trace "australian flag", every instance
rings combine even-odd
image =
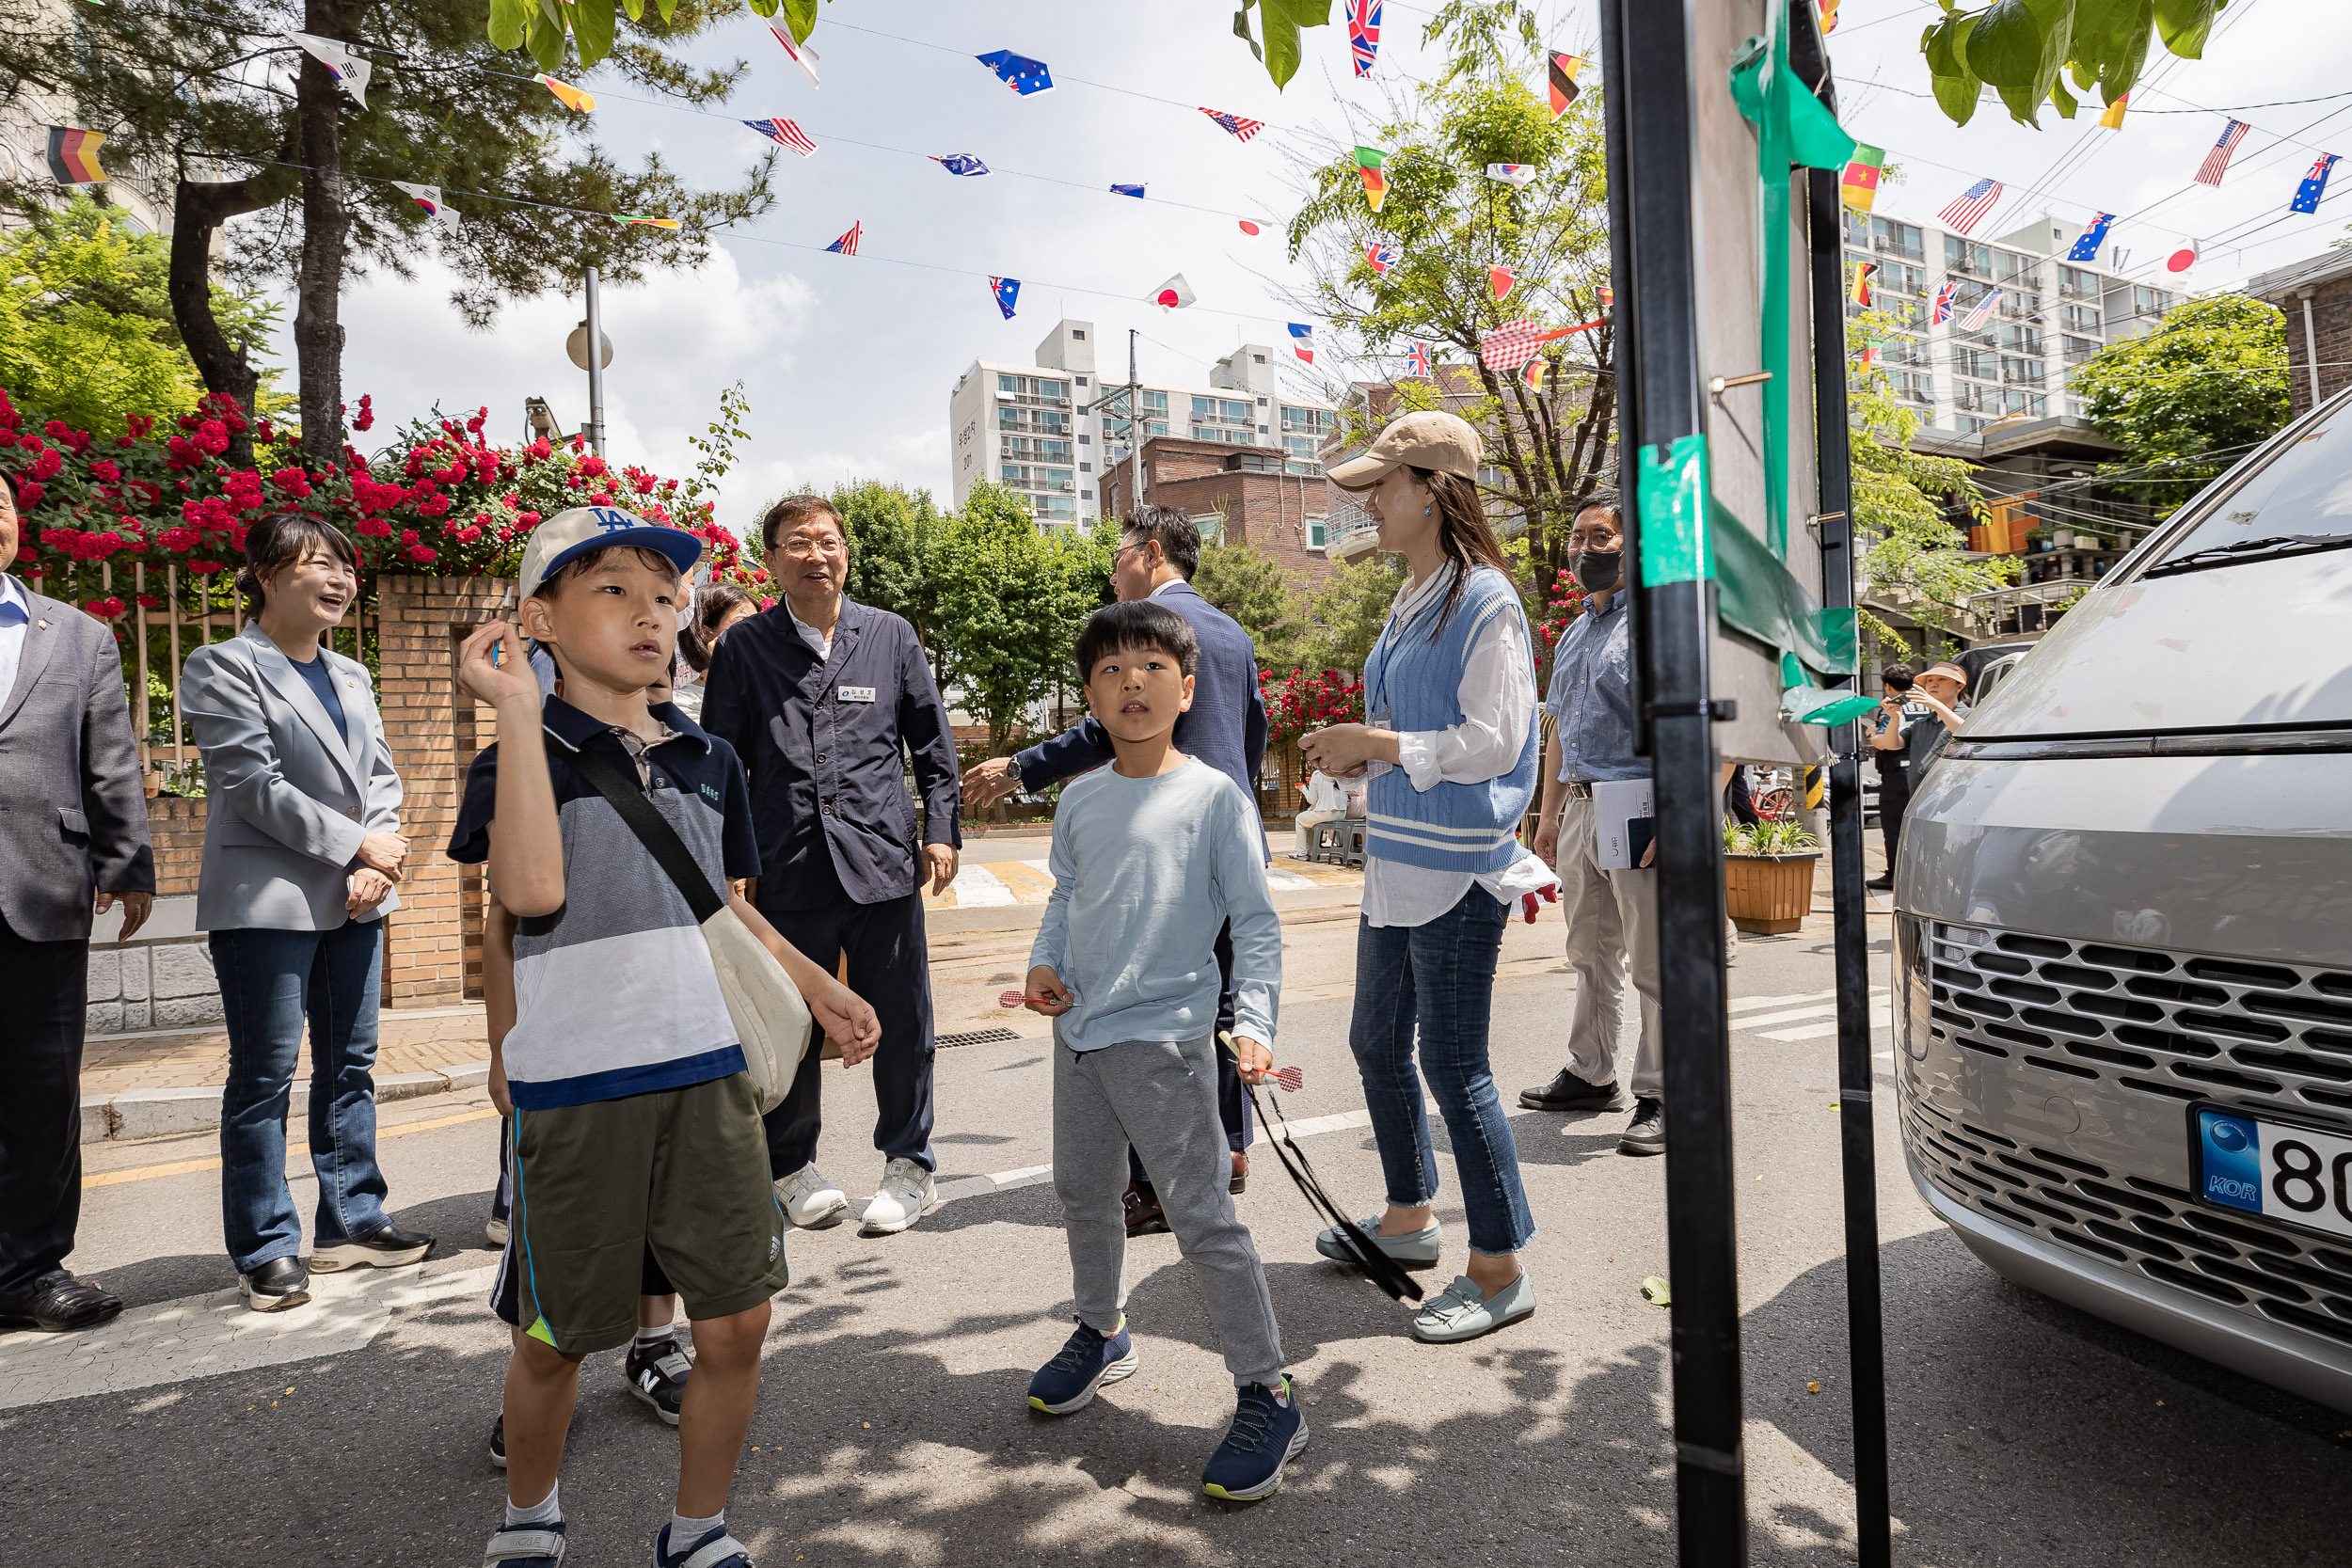
[[[932,161],[937,162],[950,174],[964,177],[987,176],[991,171],[979,156],[968,154],[933,155]]]
[[[2101,212],[2093,217],[2068,252],[2067,260],[2071,261],[2090,262],[2095,261],[2098,249],[2105,240],[2116,214]]]
[[[1146,184],[1141,182],[1114,182],[1108,187],[1112,193],[1139,199],[1146,199]]]
[[[1004,318],[1009,320],[1015,315],[1015,307],[1021,284],[1018,278],[993,277],[990,280],[990,285]]]
[[[2299,184],[2290,208],[2292,213],[2313,214],[2322,198],[2333,166],[2338,160],[2338,155],[2324,152],[2315,161],[2310,171]]]
[[[1013,90],[1024,97],[1051,89],[1054,85],[1046,63],[1006,50],[998,50],[975,56],[990,69]]]
[[[1380,36],[1383,0],[1347,0],[1347,25],[1355,73],[1359,78],[1369,75],[1373,70]]]

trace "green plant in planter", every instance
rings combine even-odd
[[[1818,851],[1821,846],[1796,820],[1764,821],[1743,827],[1726,819],[1724,848],[1726,854],[1757,857],[1800,854]]]

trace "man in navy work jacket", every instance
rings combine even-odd
[[[950,721],[914,629],[903,618],[845,598],[849,546],[841,516],[825,498],[802,494],[777,502],[762,522],[766,560],[786,592],[779,605],[735,626],[718,646],[707,676],[702,727],[732,744],[747,767],[762,867],[753,902],[788,942],[830,971],[847,954],[849,986],[874,1003],[883,1035],[873,1060],[879,1113],[874,1140],[887,1164],[862,1222],[869,1235],[902,1231],[937,1205],[932,1148],[933,1017],[921,896],[926,876],[934,895],[953,880],[960,862],[959,784]],[[837,1223],[850,1202],[813,1162],[820,1127],[820,1050],[813,1043],[785,1101],[766,1118],[771,1166],[787,1218],[805,1227]],[[922,824],[902,778],[909,753],[923,803]]]
[[[1146,506],[1126,520],[1113,568],[1114,591],[1120,601],[1153,599],[1190,624],[1200,644],[1193,705],[1177,720],[1174,745],[1232,778],[1255,806],[1255,778],[1265,751],[1268,726],[1258,682],[1255,649],[1248,632],[1189,586],[1202,549],[1199,529],[1186,515],[1171,509]],[[992,759],[974,768],[965,784],[966,800],[979,809],[1018,788],[1033,793],[1114,760],[1107,732],[1089,715],[1079,725],[1010,757]],[[1247,1184],[1249,1103],[1229,1053],[1218,1053],[1219,1106],[1232,1157],[1232,1190],[1238,1194]],[[1131,1185],[1125,1200],[1130,1235],[1166,1229],[1149,1177],[1131,1149]],[[1217,1028],[1228,1031],[1233,1021],[1231,932],[1221,930],[1215,947],[1223,981],[1219,998]]]

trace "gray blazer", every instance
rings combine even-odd
[[[0,697],[0,913],[17,938],[37,942],[86,941],[91,933],[95,892],[152,892],[155,884],[147,813],[118,648],[108,628],[75,608],[27,590],[29,611],[16,680]]]
[[[181,709],[203,755],[210,803],[195,924],[199,930],[248,927],[325,931],[345,924],[348,879],[364,838],[373,832],[396,832],[403,793],[364,665],[323,648],[350,732],[348,743],[305,678],[252,621],[236,639],[199,649],[184,661],[180,687]],[[376,919],[399,907],[396,891],[364,919]]]

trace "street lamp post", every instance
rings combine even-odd
[[[602,371],[612,363],[613,347],[601,329],[597,269],[592,266],[585,270],[585,317],[566,341],[566,351],[573,363],[588,372],[590,410],[585,432],[596,453],[601,457],[605,452],[605,427]],[[599,352],[592,356],[588,346],[592,342],[598,344]]]

